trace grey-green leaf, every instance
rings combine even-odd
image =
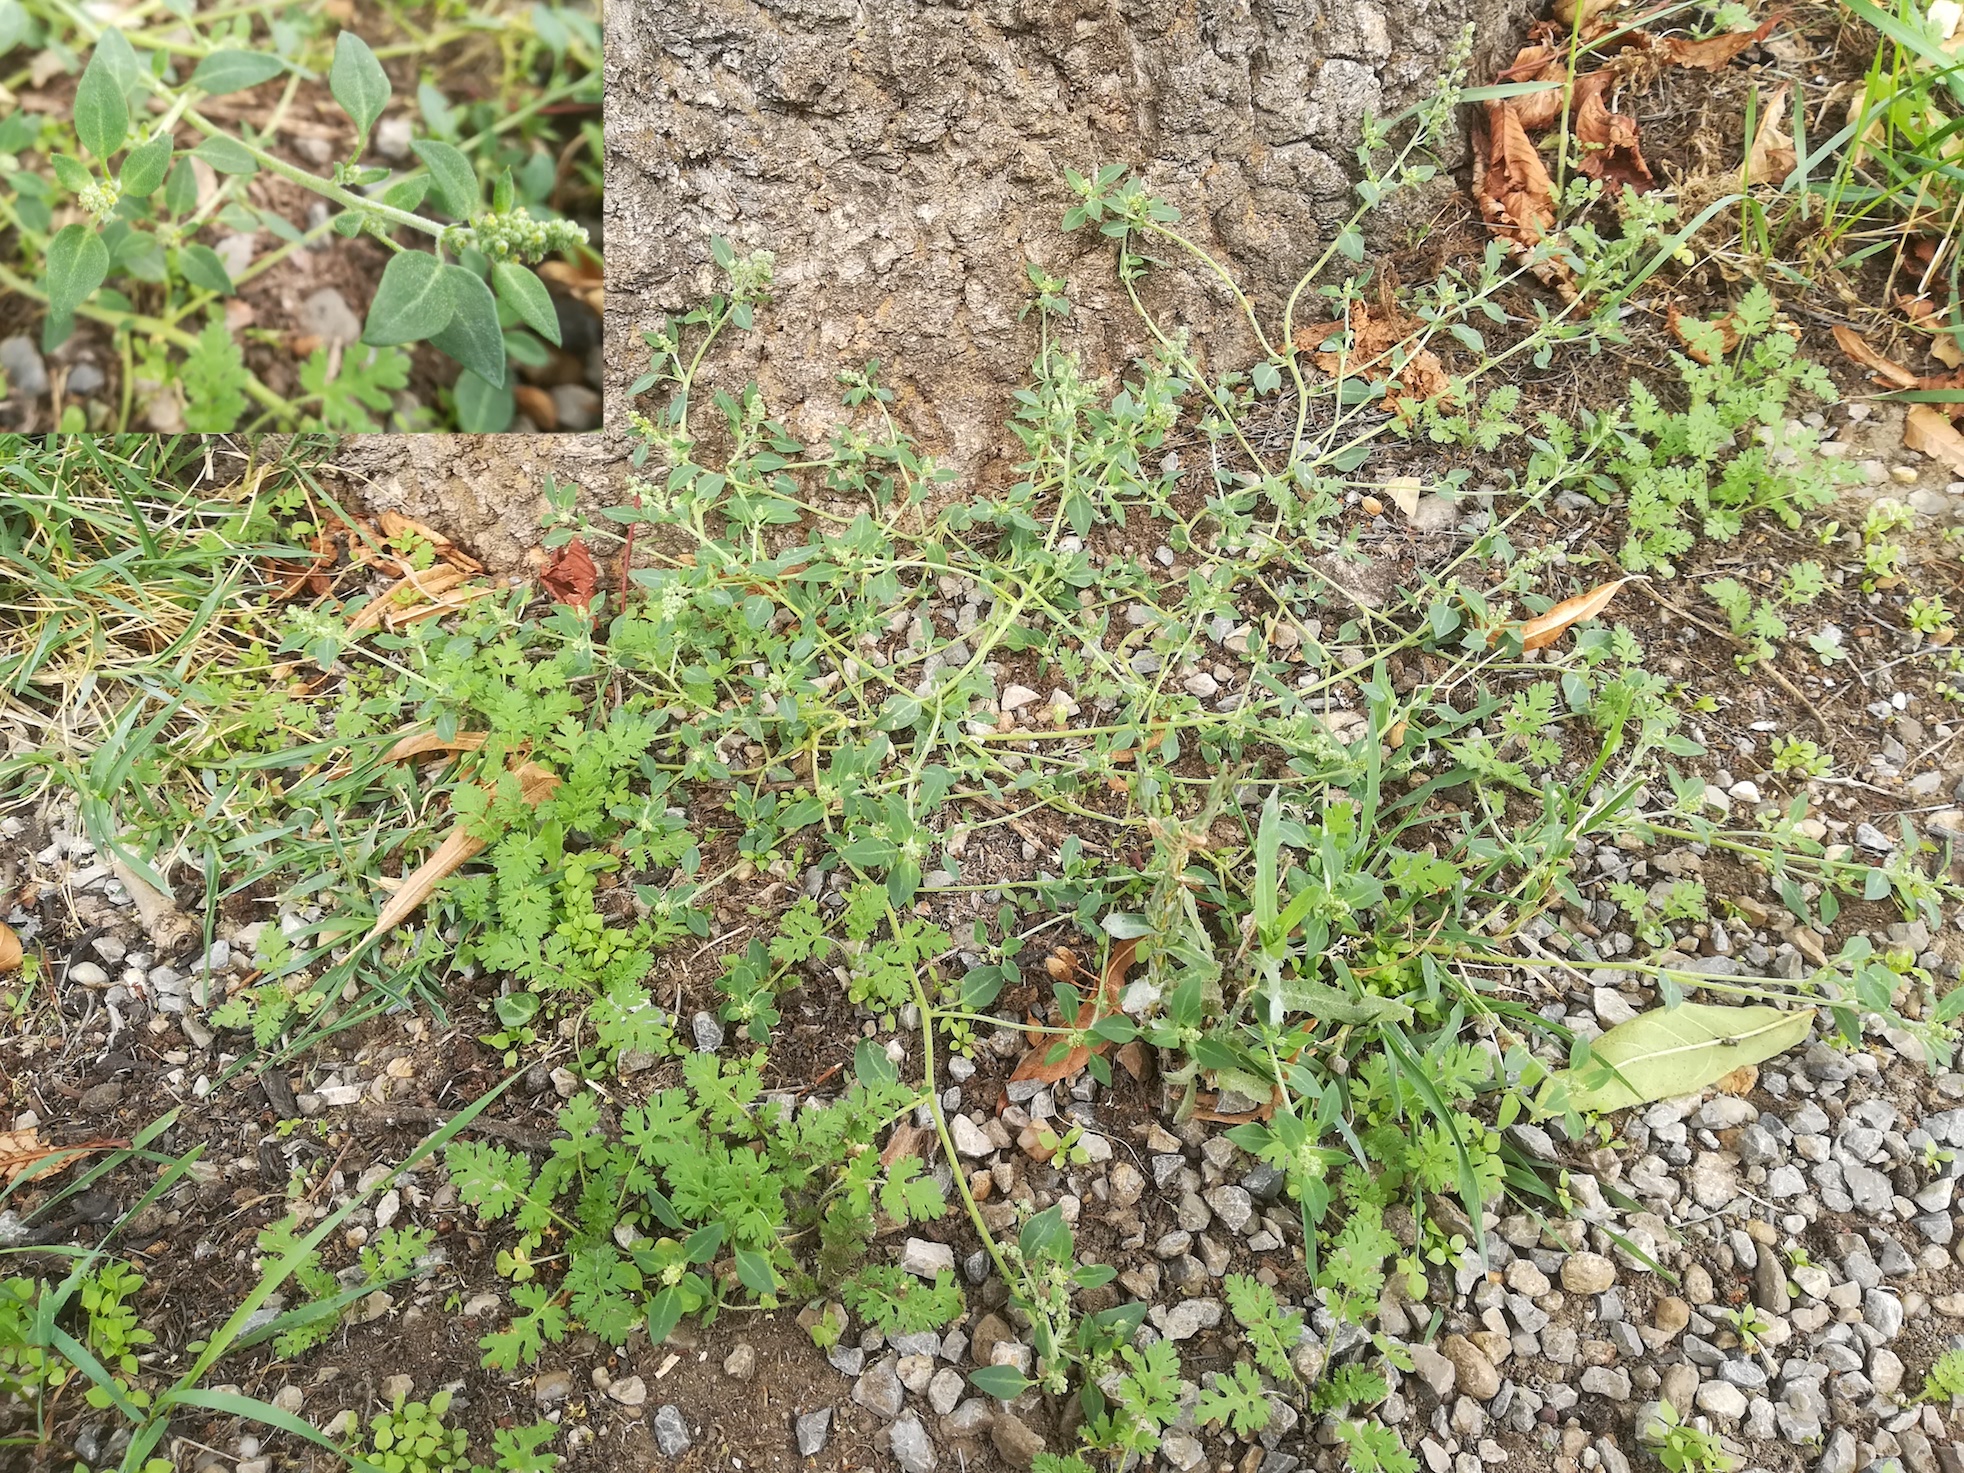
[[[105,160],[121,146],[127,134],[129,119],[128,104],[111,59],[99,45],[85,70],[75,93],[73,121],[77,136],[84,147],[99,160]]]
[[[218,50],[202,59],[190,79],[191,85],[211,95],[223,95],[256,86],[284,72],[287,64],[276,55],[238,50]]]
[[[112,28],[104,31],[97,41],[92,63],[100,62],[110,73],[123,96],[127,99],[132,89],[141,84],[148,85],[149,74],[122,30]]]
[[[0,55],[3,55],[25,40],[29,24],[29,18],[19,0],[0,0]]]
[[[428,339],[433,345],[497,389],[505,388],[507,364],[504,337],[498,322],[496,301],[490,288],[469,269],[454,265],[442,268],[455,306],[455,314],[448,326]]]
[[[124,195],[139,199],[147,198],[163,185],[173,153],[173,140],[169,133],[165,132],[131,149],[125,157],[119,175],[119,184]]]
[[[1561,1086],[1566,1085],[1567,1102],[1583,1112],[1602,1112],[1696,1092],[1737,1068],[1770,1059],[1805,1040],[1815,1015],[1812,1008],[1789,1011],[1770,1006],[1728,1007],[1686,1002],[1676,1007],[1653,1010],[1612,1028],[1593,1043],[1589,1065],[1556,1073],[1551,1103],[1559,1104]],[[1615,1067],[1607,1082],[1584,1084],[1600,1073],[1602,1064]]]
[[[513,309],[524,323],[556,346],[561,346],[561,331],[557,313],[547,289],[534,272],[514,262],[502,261],[492,265],[492,278],[498,298]]]
[[[413,142],[411,146],[430,171],[442,207],[457,220],[469,219],[480,208],[481,194],[477,175],[468,158],[453,145],[434,139],[420,139]]]
[[[211,247],[195,243],[183,247],[179,255],[179,270],[186,280],[196,287],[227,296],[235,294],[235,288],[224,262]]]
[[[358,131],[358,152],[389,102],[392,90],[385,71],[367,43],[351,32],[343,31],[338,37],[329,80],[333,98],[356,124]]]
[[[69,315],[98,288],[106,277],[110,262],[108,249],[98,232],[88,225],[76,223],[64,227],[50,243],[47,259],[47,275],[50,311],[57,315]]]
[[[1408,1006],[1394,999],[1371,995],[1356,997],[1339,989],[1303,977],[1291,975],[1280,978],[1278,993],[1283,1013],[1306,1013],[1320,1020],[1343,1026],[1361,1027],[1389,1022],[1396,1023],[1410,1020],[1414,1014]]]
[[[509,388],[494,388],[474,373],[467,371],[459,375],[455,388],[455,398],[459,429],[467,433],[480,434],[502,434],[509,429],[515,416],[515,398]]]
[[[206,137],[192,152],[193,156],[204,161],[216,172],[237,175],[250,175],[257,172],[258,163],[242,143],[223,135]]]
[[[400,345],[434,337],[450,323],[455,311],[454,298],[443,267],[432,253],[410,250],[396,253],[385,269],[368,313],[362,341],[374,346]]]

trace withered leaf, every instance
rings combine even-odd
[[[467,833],[461,822],[453,827],[435,852],[404,880],[380,911],[368,939],[384,935],[412,915],[445,878],[485,848],[485,841]],[[555,791],[561,779],[537,763],[525,762],[512,769],[520,784],[521,801],[535,808]]]
[[[1094,1037],[1090,1044],[1074,1044],[1057,1062],[1046,1062],[1057,1041],[1054,1035],[1046,1035],[1026,1053],[1011,1076],[1012,1083],[1027,1080],[1051,1083],[1072,1078],[1082,1071],[1092,1053],[1103,1054],[1111,1047],[1111,1040]],[[1072,1026],[1081,1030],[1088,1029],[1101,1019],[1118,1013],[1120,993],[1125,976],[1133,964],[1137,949],[1137,938],[1127,938],[1116,943],[1109,954],[1101,981],[1093,996],[1082,1003]]]

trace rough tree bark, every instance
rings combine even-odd
[[[1063,237],[1064,169],[1112,160],[1143,166],[1152,187],[1183,211],[1189,229],[1273,308],[1349,209],[1354,150],[1365,113],[1387,116],[1430,92],[1464,24],[1474,25],[1480,52],[1498,52],[1520,0],[632,0],[612,0],[607,34],[610,425],[621,423],[625,387],[646,363],[639,332],[712,291],[708,236],[776,252],[777,296],[736,354],[795,432],[816,435],[838,418],[836,373],[878,357],[904,419],[944,461],[971,471],[1000,449],[1010,393],[1027,375],[1037,331],[1016,317],[1027,295],[1026,259],[1072,275],[1079,312],[1070,335],[1096,368],[1118,367],[1143,346],[1094,233]],[[1227,298],[1183,273],[1159,273],[1156,306],[1225,353],[1238,336]]]

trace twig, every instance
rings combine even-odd
[[[110,845],[104,852],[113,873],[131,897],[140,922],[160,957],[177,955],[200,934],[201,929],[195,921],[178,909],[173,899],[157,890],[134,872],[114,847]]]

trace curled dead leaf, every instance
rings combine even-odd
[[[24,957],[24,950],[16,932],[6,924],[0,921],[0,974],[11,972],[20,968]]]
[[[1496,80],[1502,83],[1541,82],[1563,84],[1568,81],[1568,71],[1564,63],[1565,49],[1549,39],[1523,47],[1512,64],[1498,74]],[[1524,94],[1508,99],[1525,130],[1538,131],[1554,126],[1565,111],[1565,88],[1559,84],[1541,91]]]
[[[1931,405],[1918,404],[1910,407],[1904,419],[1903,441],[1906,448],[1922,453],[1941,463],[1952,475],[1964,475],[1964,437],[1944,414]]]
[[[1784,83],[1763,100],[1761,113],[1748,156],[1747,173],[1752,183],[1782,184],[1797,166],[1797,155],[1792,138],[1783,128],[1791,88]]]
[[[1597,586],[1580,595],[1561,601],[1539,616],[1523,623],[1520,628],[1524,651],[1541,649],[1550,645],[1574,624],[1596,616],[1608,605],[1618,590],[1633,578],[1626,576]],[[1490,643],[1497,639],[1499,634],[1497,629],[1490,638]]]
[[[1662,47],[1665,58],[1672,64],[1688,68],[1715,71],[1721,69],[1751,46],[1767,38],[1780,22],[1781,16],[1770,17],[1754,30],[1732,32],[1697,40],[1679,37],[1664,38]]]
[[[461,823],[454,826],[430,858],[404,879],[386,904],[382,906],[368,939],[378,938],[402,923],[421,906],[442,880],[484,849],[485,841],[468,834]],[[520,784],[520,799],[534,809],[555,791],[561,779],[537,763],[525,762],[511,769]]]
[[[384,761],[402,762],[433,752],[453,753],[479,750],[487,739],[487,733],[463,731],[445,739],[432,731],[403,736],[384,755]]]
[[[1878,379],[1897,387],[1912,387],[1918,382],[1918,376],[1906,368],[1892,361],[1870,346],[1862,335],[1846,325],[1836,325],[1831,332],[1836,344],[1850,360],[1874,373]]]
[[[1737,348],[1740,340],[1735,320],[1732,313],[1714,321],[1684,316],[1673,304],[1667,311],[1667,324],[1670,331],[1685,345],[1688,355],[1696,361],[1709,366]]]
[[[1930,352],[1942,365],[1953,369],[1964,367],[1964,349],[1960,349],[1957,329],[1949,322],[1947,310],[1929,298],[1902,293],[1898,297],[1899,305],[1918,328],[1932,335]]]
[[[1093,1053],[1104,1054],[1111,1046],[1110,1040],[1095,1037],[1091,1043],[1074,1045],[1056,1062],[1046,1062],[1057,1041],[1056,1035],[1040,1035],[1035,1045],[1026,1053],[1011,1076],[1011,1082],[1032,1080],[1050,1084],[1077,1076]],[[1136,959],[1137,937],[1117,941],[1108,956],[1102,979],[1093,995],[1082,1003],[1072,1027],[1082,1030],[1090,1028],[1102,1018],[1120,1013],[1119,998],[1124,979]]]
[[[1556,217],[1553,183],[1521,119],[1520,112],[1503,99],[1488,102],[1484,111],[1485,147],[1480,153],[1482,168],[1476,182],[1476,194],[1484,216],[1495,232],[1524,246],[1534,245],[1553,227]]]
[[[598,570],[582,539],[575,537],[564,546],[557,550],[540,574],[540,583],[555,600],[583,610],[590,605],[598,583]]]
[[[1570,28],[1580,25],[1586,26],[1598,16],[1615,7],[1620,0],[1552,0],[1551,13],[1555,21],[1565,28]]]
[[[1640,193],[1650,190],[1654,178],[1639,149],[1637,124],[1634,118],[1611,110],[1606,99],[1617,79],[1614,72],[1604,68],[1576,80],[1572,132],[1581,149],[1576,166],[1584,175],[1601,180],[1615,192],[1627,185]]]

